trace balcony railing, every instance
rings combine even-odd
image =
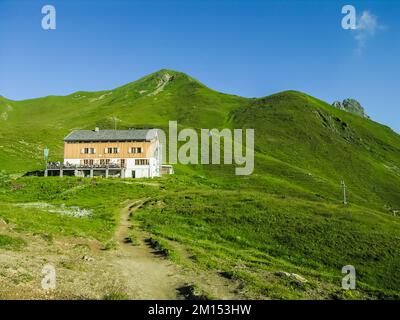
[[[75,164],[56,162],[50,162],[48,163],[47,164],[47,170],[73,169],[121,169],[126,168],[126,165],[115,163],[102,164],[98,163],[90,164]]]

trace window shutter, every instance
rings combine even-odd
[[[130,148],[128,148],[128,154],[131,154],[132,152],[131,153],[132,149]]]
[[[109,153],[108,152],[108,148],[105,148],[104,151],[105,154]]]
[[[81,149],[81,154],[84,154],[84,148]]]
[[[120,153],[120,148],[117,148],[117,153]]]
[[[96,154],[96,150],[97,149],[93,148],[93,153]]]

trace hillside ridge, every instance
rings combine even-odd
[[[79,90],[65,95],[49,95],[41,97],[31,98],[19,100],[12,100],[0,95],[0,107],[1,105],[2,99],[9,103],[14,103],[29,101],[34,101],[39,99],[67,97],[74,97],[84,95],[95,95],[100,94],[100,100],[104,99],[104,95],[110,95],[114,92],[122,91],[126,91],[131,89],[135,90],[137,86],[143,83],[156,81],[158,85],[160,79],[166,76],[172,76],[166,84],[171,81],[177,80],[176,77],[180,80],[184,80],[188,83],[192,83],[196,87],[201,88],[225,95],[250,100],[262,101],[267,98],[282,95],[296,95],[305,96],[322,101],[327,105],[351,113],[348,108],[342,107],[343,103],[335,102],[331,105],[324,101],[316,98],[306,93],[292,89],[280,91],[267,96],[255,97],[249,98],[230,93],[223,93],[208,87],[200,81],[185,73],[175,70],[163,68],[162,69],[141,77],[126,84],[110,89],[106,89],[94,91],[83,91]],[[164,87],[157,91],[157,86],[154,91],[150,92],[146,90],[137,90],[141,91],[147,95],[157,95]],[[362,109],[363,117],[369,119],[371,119],[368,116],[364,115],[364,109]],[[357,100],[351,99],[347,99],[343,101],[348,104],[348,100]],[[398,133],[388,126],[393,132]],[[352,113],[357,114],[357,111]],[[381,125],[386,126],[386,125],[379,123]]]

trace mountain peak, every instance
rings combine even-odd
[[[170,74],[185,74],[183,73],[175,70],[169,69],[164,68],[162,69],[161,69],[153,73],[155,75],[161,75],[169,73]]]
[[[140,91],[148,91],[148,95],[150,91],[156,91],[155,94],[156,94],[171,86],[177,90],[183,86],[188,86],[193,87],[207,87],[199,81],[184,73],[175,70],[167,69],[160,69],[122,87],[120,88],[125,88],[140,87]]]
[[[170,69],[166,69],[164,68],[152,73],[145,77],[146,78],[162,78],[166,79],[167,78],[185,80],[191,82],[195,82],[203,86],[204,86],[201,82],[185,73],[178,71]]]

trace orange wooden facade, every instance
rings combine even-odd
[[[65,142],[64,149],[64,159],[97,159],[106,158],[110,159],[117,158],[146,158],[151,156],[152,146],[152,142],[146,141],[142,142]],[[83,148],[94,148],[96,152],[94,153],[82,153]],[[119,153],[107,153],[105,150],[109,148],[118,148]],[[141,148],[142,153],[131,153],[128,151],[132,148]]]

